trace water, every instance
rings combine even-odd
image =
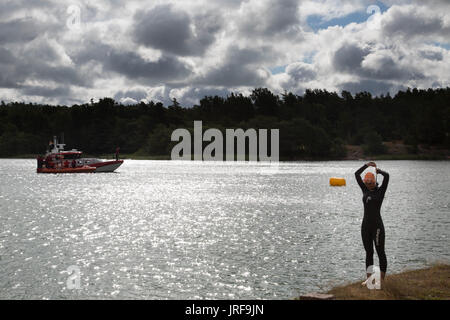
[[[364,278],[364,254],[360,233],[363,208],[361,193],[352,173],[363,164],[358,161],[281,163],[277,171],[265,171],[267,167],[261,164],[152,161],[126,161],[117,173],[51,175],[35,174],[35,160],[0,160],[0,298],[39,299],[288,299],[310,291],[325,290],[337,285]],[[386,232],[386,251],[388,259],[388,273],[426,266],[430,263],[450,260],[450,220],[449,216],[450,162],[402,161],[378,161],[378,166],[390,173],[391,179],[382,209]],[[331,176],[346,177],[347,187],[330,187],[328,181]],[[67,272],[70,266],[79,272],[79,289],[74,289],[77,273]]]

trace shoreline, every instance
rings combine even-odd
[[[390,160],[423,160],[427,161],[432,160],[441,161],[450,160],[450,150],[443,146],[431,145],[425,145],[419,144],[414,148],[400,140],[384,141],[385,150],[384,153],[375,155],[366,154],[363,145],[356,145],[344,144],[345,154],[338,157],[304,156],[288,157],[279,156],[279,162],[286,162],[311,161],[343,161],[347,160],[354,161],[367,161]],[[121,153],[120,158],[124,160],[171,160],[170,154],[160,155],[154,155],[146,154],[141,151],[131,153]],[[0,157],[0,159],[35,159],[38,154],[17,154],[13,156]],[[95,154],[84,153],[83,157],[90,158],[113,159],[113,152],[109,153]]]
[[[366,286],[362,286],[362,280],[353,283],[337,286],[333,288],[325,293],[316,293],[300,296],[296,300],[450,300],[450,264],[442,263],[437,263],[425,268],[413,270],[408,270],[395,274],[387,274],[384,282],[382,282],[380,290],[369,290]]]
[[[312,161],[310,162],[319,161],[369,161],[390,160],[394,160],[435,161],[446,161],[450,160],[450,156],[428,154],[412,155],[397,155],[387,154],[385,155],[379,155],[370,157],[366,156],[359,158],[348,157],[342,158],[281,158],[278,162],[289,162]],[[124,154],[119,158],[122,160],[171,160],[170,156],[160,155],[144,155]],[[5,157],[0,157],[0,159],[36,159],[37,155],[27,154],[18,155]],[[104,159],[114,159],[109,155],[92,155],[88,154],[84,157],[88,157]],[[193,160],[185,160],[188,161],[195,161]]]

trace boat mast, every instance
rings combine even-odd
[[[57,153],[63,151],[64,149],[65,144],[63,143],[58,143],[58,141],[57,136],[54,136],[53,139],[53,144],[54,146],[52,150],[51,149],[51,153]]]

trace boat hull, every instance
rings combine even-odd
[[[95,163],[89,164],[89,166],[94,167],[96,168],[95,172],[113,172],[119,167],[123,164],[124,160],[118,160],[114,161],[106,161]]]
[[[37,169],[37,173],[51,173],[55,174],[60,173],[92,173],[96,171],[96,168],[88,166],[84,166],[86,167],[70,168],[39,168]]]

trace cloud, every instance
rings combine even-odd
[[[70,67],[60,66],[51,66],[47,64],[34,63],[31,61],[19,61],[15,59],[13,64],[7,64],[0,62],[0,86],[7,88],[17,88],[22,87],[27,80],[32,81],[41,81],[70,85],[84,86],[89,84],[88,79],[83,77],[76,69]]]
[[[180,89],[174,89],[170,90],[169,98],[176,98],[179,103],[183,106],[191,106],[199,103],[199,100],[207,96],[219,96],[224,97],[230,94],[233,91],[227,88],[219,87],[213,87],[207,86],[209,87],[188,87]]]
[[[193,56],[200,55],[215,41],[215,33],[220,30],[220,21],[215,14],[205,15],[197,15],[193,21],[187,13],[178,9],[172,5],[169,4],[165,5],[158,5],[146,12],[138,12],[135,16],[134,36],[137,43],[177,55],[184,56]]]
[[[124,75],[131,79],[142,79],[147,82],[152,83],[159,83],[163,81],[173,81],[182,78],[186,78],[191,74],[191,70],[184,64],[176,58],[169,56],[163,56],[156,61],[147,61],[137,54],[133,52],[126,52],[112,51],[107,56],[104,66],[108,69]]]
[[[33,10],[38,9],[45,10],[52,7],[51,1],[45,0],[36,1],[22,0],[3,0],[0,4],[0,18],[5,19],[9,19],[17,15],[17,13],[27,11],[28,13]]]
[[[346,43],[341,47],[334,53],[333,60],[333,64],[336,70],[340,71],[349,72],[354,72],[359,70],[364,59],[368,55],[369,51],[366,49],[361,48],[358,44],[354,43]]]
[[[54,66],[39,64],[40,63],[32,64],[24,64],[24,69],[23,71],[24,75],[28,75],[35,78],[35,79],[48,80],[58,83],[62,83],[83,86],[89,84],[88,78],[81,75],[78,70],[72,67],[62,66]]]
[[[17,60],[9,50],[0,47],[0,88],[14,88],[18,87],[18,83],[25,79],[24,75],[21,75],[16,72],[16,64]]]
[[[291,31],[300,31],[300,23],[298,10],[300,2],[296,0],[276,1],[278,0],[250,0],[241,5],[239,14],[240,18],[238,22],[240,31],[248,36],[257,35],[265,37],[270,37],[275,36],[281,33],[288,33]],[[254,22],[258,19],[258,23]]]
[[[362,74],[367,78],[376,79],[395,80],[418,79],[425,77],[420,70],[406,62],[402,61],[402,57],[397,57],[395,53],[389,50],[379,50],[367,55],[362,63]]]
[[[398,6],[393,6],[385,16],[382,21],[383,34],[390,37],[397,36],[401,36],[408,39],[428,37],[450,41],[450,24],[444,20],[445,16],[438,11],[421,6],[406,6],[402,7]]]
[[[450,17],[446,14],[450,8],[450,2],[441,0],[423,1],[416,0],[382,1],[385,5],[379,18],[380,24],[374,27],[365,21],[367,7],[375,2],[367,0],[288,0],[284,1],[266,0],[172,0],[168,3],[160,1],[116,0],[75,0],[49,1],[6,0],[0,2],[0,95],[7,100],[16,99],[64,104],[109,96],[126,103],[145,99],[169,103],[174,96],[185,106],[190,106],[206,95],[224,95],[237,91],[247,94],[255,87],[266,87],[277,93],[287,90],[301,95],[307,88],[332,90],[369,91],[376,94],[411,86],[424,88],[450,85]],[[81,15],[81,26],[77,31],[67,28],[66,23],[70,16],[66,9],[71,5],[79,6]],[[308,24],[311,18],[324,22],[340,19],[345,22],[337,24],[323,23],[313,30]]]
[[[130,105],[137,104],[138,102],[138,101],[132,98],[128,97],[120,99],[120,103],[124,104],[125,105]]]
[[[8,50],[0,47],[0,64],[12,64],[16,61],[12,53]]]
[[[301,62],[296,62],[291,64],[286,67],[286,73],[292,78],[297,81],[307,81],[311,80],[315,78],[317,73],[316,72],[313,66],[310,64],[305,63]]]
[[[131,89],[123,91],[121,90],[117,92],[114,96],[114,99],[121,101],[125,99],[132,99],[136,101],[140,101],[147,98],[148,96],[148,92],[144,89],[137,88],[135,89]]]
[[[30,19],[16,19],[11,21],[5,22],[0,22],[0,44],[10,43],[25,42],[31,41],[37,37],[41,33],[42,29],[34,20]]]
[[[444,59],[444,55],[442,51],[443,50],[431,50],[427,49],[429,50],[422,50],[420,51],[420,55],[424,58],[428,60],[434,60],[441,61]]]
[[[66,97],[70,95],[71,91],[70,87],[66,86],[60,86],[53,88],[45,86],[32,86],[26,85],[28,86],[23,86],[20,90],[23,94],[32,96],[55,97],[59,97],[64,96]]]
[[[403,61],[402,54],[389,48],[369,48],[371,47],[361,48],[357,43],[344,43],[335,53],[333,59],[333,63],[335,70],[359,76],[364,79],[381,80],[394,80],[411,79],[424,78],[423,74],[414,66],[410,65],[408,61]]]
[[[260,65],[272,59],[274,53],[271,47],[266,46],[258,48],[241,48],[237,46],[232,46],[228,48],[222,63],[218,66],[216,66],[207,71],[205,75],[201,76],[194,81],[198,84],[230,87],[249,86],[261,86],[265,84],[266,80],[270,75],[269,71]]]
[[[298,93],[303,93],[311,83],[313,81],[317,78],[317,71],[314,65],[302,62],[295,62],[288,65],[285,69],[285,73],[281,74],[275,76],[275,87],[281,92],[285,90],[289,90]]]

